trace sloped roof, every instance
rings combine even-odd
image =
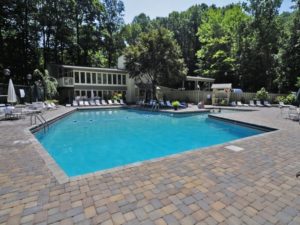
[[[214,82],[215,79],[211,78],[204,77],[198,76],[187,76],[186,79],[188,81],[194,81],[209,82]]]
[[[232,84],[230,83],[225,83],[221,84],[213,84],[211,88],[214,89],[231,89],[232,88]]]

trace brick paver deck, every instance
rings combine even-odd
[[[40,146],[35,144],[34,137],[28,132],[29,120],[7,121],[0,121],[0,224],[131,224],[154,224],[158,225],[195,224],[211,225],[218,224],[236,225],[241,224],[265,224],[300,225],[300,180],[296,179],[295,175],[300,169],[300,127],[298,123],[281,118],[279,109],[271,108],[253,112],[245,112],[227,113],[219,116],[237,120],[277,128],[277,131],[208,148],[204,150],[194,151],[129,168],[116,170],[98,175],[89,176],[73,181],[59,182],[39,154]],[[47,113],[47,118],[51,118],[70,109],[61,108]],[[229,145],[235,145],[245,150],[236,152],[223,148]]]

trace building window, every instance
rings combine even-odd
[[[98,91],[98,97],[101,97],[102,99],[102,91]]]
[[[103,84],[107,84],[107,75],[105,74],[103,74]]]
[[[122,91],[122,99],[126,98],[126,91]]]
[[[85,90],[81,90],[81,95],[82,97],[86,96],[86,91]]]
[[[92,83],[95,84],[96,84],[96,73],[92,73]]]
[[[95,90],[91,91],[93,92],[93,96],[96,97],[97,97],[97,91]]]
[[[123,75],[122,77],[123,79],[123,83],[122,81],[123,85],[126,85],[126,75]]]
[[[98,72],[97,77],[98,84],[101,84],[102,82],[102,80],[101,73],[99,73]]]
[[[91,83],[91,73],[86,73],[86,83],[89,84]]]
[[[91,91],[87,91],[87,98],[91,98]]]
[[[80,92],[81,91],[77,90],[75,92],[75,97],[78,96],[80,96]]]
[[[81,79],[80,83],[85,83],[85,72],[81,72],[80,75]]]
[[[79,83],[79,72],[75,72],[75,83]]]
[[[111,74],[108,74],[108,84],[112,84],[112,79]]]
[[[119,85],[123,84],[120,82],[122,82],[121,77],[123,76],[119,75],[118,76],[118,85]]]
[[[117,83],[117,75],[115,74],[113,74],[113,84],[116,85]]]

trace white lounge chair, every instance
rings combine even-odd
[[[94,100],[90,100],[89,103],[91,106],[95,106],[96,105]]]
[[[73,100],[72,105],[74,107],[78,107],[78,102],[75,100]]]
[[[89,102],[88,101],[84,101],[84,106],[90,106]]]
[[[98,106],[100,106],[101,105],[99,100],[97,100],[99,99],[95,100],[95,104]]]
[[[287,105],[283,103],[285,102],[279,102],[279,108],[287,108],[291,106],[292,105]]]
[[[257,100],[256,102],[256,106],[260,107],[264,107],[263,106],[260,101],[261,100]]]
[[[264,106],[269,107],[271,107],[271,104],[267,101],[265,101],[263,102]]]
[[[120,105],[120,102],[119,104],[118,100],[112,100],[113,102],[113,104]]]
[[[125,105],[124,101],[122,100],[124,99],[120,99],[120,103],[121,105]]]
[[[235,107],[236,106],[237,106],[236,102],[234,101],[230,103],[230,105]]]
[[[102,99],[101,102],[102,105],[107,105],[106,101]]]
[[[250,100],[249,105],[249,106],[253,107],[257,106],[255,105],[253,100]]]
[[[108,100],[108,104],[111,105],[113,105],[112,100]]]
[[[84,106],[84,101],[82,100],[79,101],[79,106]]]
[[[173,107],[170,101],[166,101],[166,106],[169,107],[173,108]]]

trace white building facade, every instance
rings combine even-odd
[[[104,99],[111,99],[113,95],[117,94],[121,94],[126,101],[130,103],[136,101],[135,96],[136,90],[134,79],[129,78],[129,74],[128,73],[121,64],[119,65],[122,69],[101,68],[95,67],[86,67],[66,65],[62,65],[50,64],[48,66],[48,70],[51,76],[55,77],[58,81],[58,87],[60,102],[66,103],[70,103],[76,98],[85,98],[98,97]]]

